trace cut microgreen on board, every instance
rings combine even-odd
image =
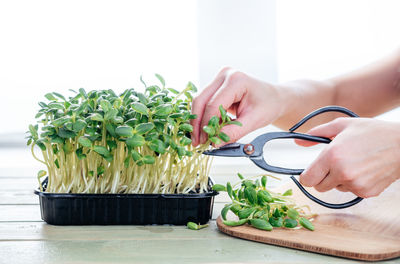
[[[199,193],[209,191],[208,183],[211,158],[201,154],[210,147],[211,142],[217,144],[229,141],[229,136],[220,131],[223,126],[229,124],[240,124],[231,120],[224,109],[220,107],[221,118],[216,116],[212,117],[205,130],[209,136],[207,142],[196,147],[191,145],[190,133],[193,129],[189,121],[197,117],[191,113],[192,94],[198,90],[190,81],[182,91],[167,87],[164,78],[156,73],[160,85],[147,85],[141,77],[141,81],[145,86],[144,94],[132,88],[118,95],[112,90],[98,90],[86,91],[82,88],[77,91],[70,90],[74,93],[70,98],[55,92],[45,94],[47,102],[39,102],[40,109],[36,115],[37,124],[30,125],[27,138],[34,158],[46,166],[47,171],[41,170],[38,174],[39,184],[42,192],[41,180],[47,175],[48,179],[45,191],[55,193]],[[35,145],[39,147],[43,158],[38,158],[34,152]]]
[[[247,223],[253,227],[262,230],[270,231],[274,228],[296,228],[300,226],[313,231],[314,227],[311,221],[313,215],[305,213],[304,206],[298,206],[290,196],[293,194],[291,188],[283,193],[277,193],[267,189],[267,177],[277,178],[270,175],[263,175],[254,180],[248,178],[244,178],[242,174],[238,173],[240,181],[232,186],[229,181],[226,185],[216,184],[213,186],[213,190],[220,192],[222,191],[227,192],[232,202],[224,206],[220,213],[224,224],[230,226],[239,226]],[[239,220],[228,220],[227,215],[229,211],[235,214]]]

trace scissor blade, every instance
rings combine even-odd
[[[203,154],[208,155],[215,156],[234,157],[243,157],[247,156],[243,151],[243,146],[245,145],[238,143],[233,143],[224,146],[218,149],[211,150],[203,152]]]

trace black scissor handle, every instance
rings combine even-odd
[[[360,202],[364,198],[358,197],[348,202],[338,204],[328,203],[317,198],[309,193],[293,175],[300,175],[303,171],[303,169],[290,169],[272,166],[265,162],[265,161],[261,154],[262,150],[261,149],[260,156],[256,157],[249,157],[256,165],[269,171],[274,172],[285,174],[292,174],[291,178],[296,185],[303,193],[307,197],[318,204],[328,208],[335,209],[343,209],[354,205]],[[346,108],[338,106],[328,106],[316,110],[307,115],[291,128],[288,130],[291,132],[275,132],[278,133],[289,133],[287,134],[282,134],[282,136],[274,137],[266,140],[261,138],[259,140],[265,140],[263,145],[270,140],[278,138],[295,138],[307,140],[317,142],[324,143],[328,143],[331,141],[325,138],[319,137],[315,137],[310,135],[299,133],[294,133],[295,130],[305,123],[310,119],[320,114],[327,112],[340,112],[346,114],[351,117],[358,117],[358,115]],[[258,139],[256,137],[255,141]]]
[[[348,202],[338,204],[328,203],[317,198],[308,192],[294,176],[293,175],[290,177],[296,185],[303,193],[303,194],[311,200],[325,207],[332,209],[342,209],[353,206],[363,200],[363,198],[359,197],[357,197],[354,199]]]
[[[254,153],[250,154],[249,157],[256,165],[265,170],[281,174],[298,175],[302,173],[304,169],[292,169],[269,165],[265,160],[263,156],[263,148],[266,143],[272,140],[279,139],[292,138],[299,139],[321,143],[329,144],[332,141],[328,138],[314,136],[306,134],[293,132],[271,132],[259,136],[253,140],[250,144],[254,147]]]
[[[303,193],[305,195],[310,199],[315,202],[325,207],[333,209],[343,209],[354,205],[358,203],[364,199],[360,197],[358,197],[348,202],[338,204],[328,203],[321,200],[310,194],[292,174],[291,178],[297,186]],[[291,128],[290,127],[289,131],[293,132],[310,119],[320,114],[327,112],[340,112],[345,114],[351,117],[359,117],[358,115],[346,108],[338,106],[328,106],[316,110],[312,112],[306,116]]]
[[[318,109],[312,112],[303,118],[297,123],[292,127],[288,130],[291,132],[293,132],[296,130],[305,123],[312,118],[320,114],[327,112],[339,112],[347,115],[351,117],[359,117],[359,116],[350,110],[344,107],[338,106],[327,106]]]

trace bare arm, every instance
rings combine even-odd
[[[282,105],[284,109],[281,116],[273,123],[282,128],[287,129],[299,120],[306,114],[317,108],[328,105],[338,105],[347,107],[361,116],[368,117],[372,117],[392,109],[400,104],[400,49],[381,60],[351,73],[324,81],[319,81],[301,80],[279,85],[277,87],[285,101]],[[311,121],[301,129],[306,130],[319,124],[327,122],[338,116],[337,114],[326,114]]]

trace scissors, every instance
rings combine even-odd
[[[230,157],[246,157],[248,158],[259,167],[267,171],[282,174],[291,175],[290,177],[296,185],[303,193],[303,194],[316,203],[328,208],[335,209],[343,209],[354,205],[360,202],[364,198],[358,197],[348,202],[338,204],[328,203],[317,198],[309,193],[293,175],[300,175],[305,169],[292,169],[279,167],[270,165],[264,160],[263,153],[263,146],[269,141],[276,139],[283,139],[292,138],[306,140],[321,143],[329,144],[331,141],[329,138],[314,136],[307,134],[294,132],[297,129],[310,119],[320,114],[327,112],[338,112],[343,113],[351,117],[358,117],[358,115],[344,107],[336,106],[328,106],[316,110],[307,115],[296,124],[290,128],[288,132],[271,132],[263,134],[257,137],[251,142],[247,144],[235,143],[228,144],[220,148],[203,152],[206,155]]]

